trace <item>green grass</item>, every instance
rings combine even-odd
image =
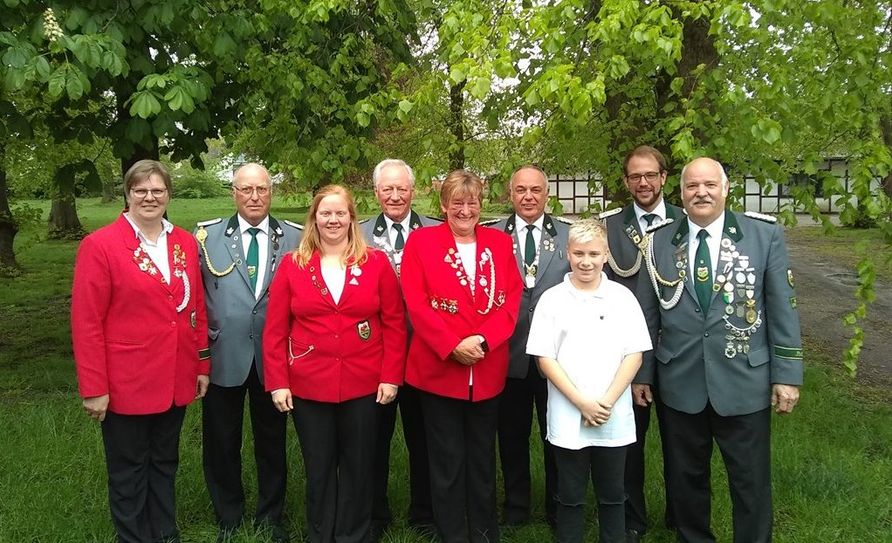
[[[0,542],[112,542],[113,534],[107,506],[104,460],[99,427],[83,414],[77,394],[68,327],[69,293],[76,242],[41,242],[39,233],[28,229],[21,234],[20,260],[26,271],[22,277],[0,280],[0,426],[3,430],[0,466]],[[778,542],[853,541],[887,543],[892,532],[892,423],[892,393],[883,389],[867,389],[844,376],[832,350],[816,342],[805,346],[810,354],[801,404],[793,415],[773,418],[775,538]],[[201,470],[200,405],[193,405],[188,411],[181,442],[181,463],[177,483],[178,515],[184,542],[214,541],[215,525]],[[384,541],[397,543],[422,541],[404,526],[408,494],[406,460],[400,431],[394,436],[390,492],[397,523]],[[670,542],[675,538],[660,526],[663,504],[658,446],[654,427],[648,445],[648,492],[652,528],[645,541]],[[294,536],[299,536],[304,523],[302,466],[294,429],[289,425],[289,486],[287,511]],[[171,219],[189,229],[197,220],[230,215],[232,207],[228,198],[202,201],[175,200],[171,207]],[[713,526],[719,541],[731,541],[730,504],[723,467],[716,452],[713,464],[714,493]],[[519,543],[549,541],[552,536],[542,520],[542,472],[534,473],[534,517],[538,522],[504,535],[503,541]],[[115,219],[121,205],[104,205],[92,200],[80,204],[81,221],[91,230]],[[246,527],[235,541],[262,542],[269,539]],[[301,220],[300,210],[274,207],[274,213],[283,218]],[[246,473],[254,469],[249,438],[244,445]],[[250,474],[246,478],[250,505],[257,491]],[[595,541],[597,532],[593,526],[587,540]],[[540,448],[534,439],[531,445],[538,456]]]

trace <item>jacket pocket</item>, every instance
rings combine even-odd
[[[654,353],[654,357],[663,364],[667,364],[671,362],[674,357],[675,353],[667,349],[663,345],[659,345],[657,349]]]
[[[757,367],[767,363],[770,359],[769,349],[759,349],[757,350],[750,350],[747,356],[748,358],[748,362],[751,367]]]
[[[310,354],[314,349],[314,345],[310,344],[309,345],[298,343],[289,337],[288,344],[288,350],[289,366],[293,364],[295,360],[300,359]]]

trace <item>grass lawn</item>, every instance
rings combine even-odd
[[[99,427],[84,415],[78,398],[71,354],[68,319],[70,286],[76,242],[41,242],[42,232],[27,230],[19,234],[18,256],[27,273],[15,279],[0,279],[0,427],[4,430],[0,459],[0,542],[112,542],[113,536],[107,505],[105,468]],[[892,391],[860,388],[839,369],[835,352],[820,343],[806,345],[808,362],[801,404],[792,416],[773,418],[775,537],[777,542],[888,542],[892,533],[892,416]],[[201,470],[200,404],[189,407],[181,442],[181,464],[177,482],[178,514],[184,542],[213,542],[216,530]],[[390,492],[397,523],[385,538],[386,542],[413,542],[422,540],[404,526],[408,491],[406,461],[401,434],[394,436]],[[299,537],[304,522],[302,468],[295,431],[289,427],[289,516],[294,535]],[[174,200],[169,211],[173,222],[190,229],[196,221],[231,214],[231,200],[224,198],[202,201]],[[731,541],[730,510],[726,479],[717,454],[714,458],[714,529],[719,541]],[[552,538],[542,518],[542,472],[534,473],[535,524],[503,535],[503,542],[547,542]],[[648,440],[648,492],[651,522],[659,526],[663,503],[657,439]],[[80,203],[79,214],[85,226],[91,230],[112,221],[121,209],[119,204],[103,205],[92,199]],[[667,529],[653,528],[645,541],[668,542],[675,540]],[[274,206],[277,217],[300,221],[303,210]],[[235,541],[266,542],[267,537],[247,527]],[[249,438],[244,446],[247,473],[254,469]],[[257,492],[250,475],[246,481],[250,503]],[[864,232],[858,232],[839,245],[848,248],[854,239],[863,239]],[[47,213],[48,203],[31,203]],[[594,541],[598,534],[593,527],[587,540]]]

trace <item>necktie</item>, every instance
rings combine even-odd
[[[712,264],[708,245],[706,240],[709,235],[705,229],[701,229],[697,236],[699,241],[695,257],[696,261],[695,268],[695,289],[701,308],[705,313],[709,307],[712,295]]]
[[[396,230],[397,234],[394,245],[394,250],[400,251],[404,248],[405,242],[403,231],[403,225],[398,223],[394,223],[392,227]]]
[[[251,239],[247,254],[247,265],[248,273],[252,290],[256,290],[257,277],[258,273],[259,255],[259,244],[257,240],[257,235],[261,230],[258,228],[249,228],[247,232],[251,235]]]
[[[646,213],[642,218],[647,222],[646,226],[648,227],[652,226],[653,222],[659,217],[655,214],[651,213]]]
[[[530,224],[526,226],[527,231],[526,235],[525,244],[524,261],[527,266],[531,266],[535,262],[536,250],[534,237],[533,235],[534,225]]]

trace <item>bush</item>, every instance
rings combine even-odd
[[[172,179],[173,197],[184,199],[199,199],[226,196],[229,192],[228,184],[223,183],[214,173],[206,171],[185,168],[180,171],[173,174]]]

